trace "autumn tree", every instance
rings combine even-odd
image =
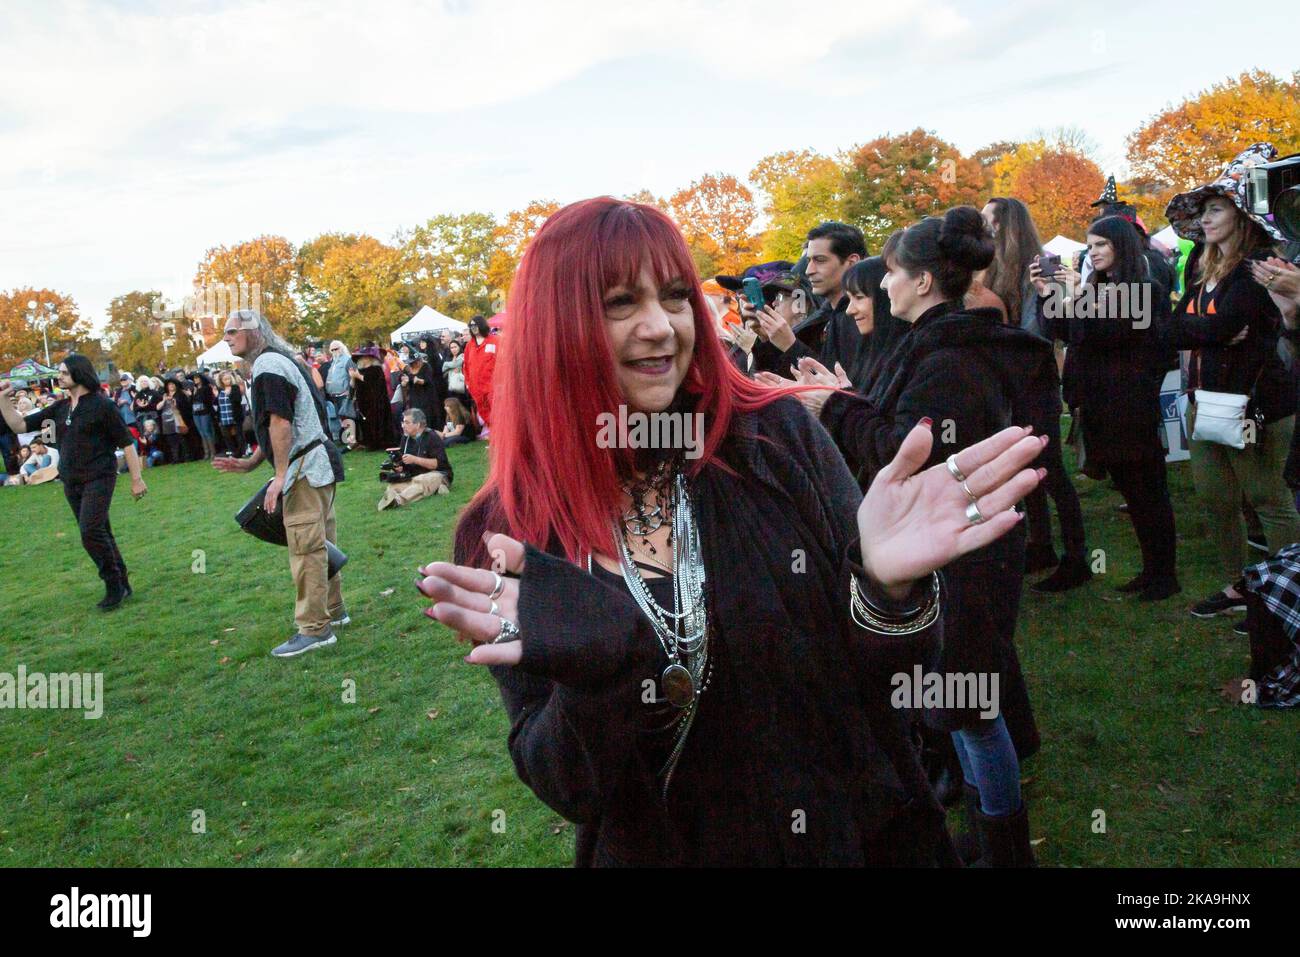
[[[362,236],[352,233],[329,232],[304,242],[296,251],[295,262],[294,295],[297,301],[299,327],[305,339],[324,339],[330,321],[327,312],[329,305],[328,293],[316,285],[316,278],[326,255],[337,246],[354,245]]]
[[[669,199],[670,214],[680,227],[696,261],[701,276],[739,272],[752,263],[757,252],[756,237],[750,232],[758,215],[752,192],[732,175],[708,174],[673,194]]]
[[[113,298],[108,308],[108,320],[104,335],[115,363],[119,369],[138,373],[153,373],[164,358],[163,337],[155,313],[162,302],[162,294],[157,291],[140,291],[136,290]]]
[[[670,212],[668,201],[662,198],[656,196],[649,190],[643,189],[624,197],[627,201],[653,206],[666,213]]]
[[[1089,206],[1100,194],[1105,184],[1105,176],[1096,164],[1076,153],[1058,149],[1049,151],[1016,171],[1007,194],[1021,200],[1027,205],[1041,238],[1046,242],[1057,234],[1081,239],[1096,210]]]
[[[978,161],[964,156],[954,146],[919,128],[905,134],[881,137],[850,150],[844,206],[845,218],[862,229],[870,252],[878,250],[891,233],[929,215],[939,214],[954,206],[966,204],[979,205],[984,197],[984,174]]]
[[[441,214],[399,236],[405,269],[410,278],[418,302],[429,304],[444,314],[465,320],[476,314],[488,314],[494,311],[489,288],[489,271],[494,250],[495,219],[488,213],[473,212],[465,214]]]
[[[36,289],[28,287],[0,293],[0,371],[5,371],[28,357],[45,362],[45,338],[42,333],[43,329],[48,337],[50,361],[56,362],[92,338],[91,322],[81,318],[75,301],[69,296],[50,289]]]
[[[993,163],[990,169],[989,189],[991,196],[1011,196],[1014,191],[1014,181],[1022,171],[1040,160],[1048,151],[1048,145],[1041,139],[1018,144]]]
[[[493,311],[500,311],[513,282],[516,270],[528,244],[547,218],[560,209],[560,203],[548,200],[534,200],[523,209],[510,212],[504,221],[495,227],[492,237],[493,249],[489,259],[488,272],[488,284],[491,294]]]
[[[352,346],[374,339],[386,339],[389,333],[407,318],[409,294],[403,255],[400,249],[363,234],[328,246],[319,263],[306,266],[305,276],[318,295],[317,305],[321,321],[320,334],[323,338],[338,338]]]
[[[793,261],[799,258],[809,230],[824,221],[844,218],[845,171],[836,160],[810,150],[779,152],[763,158],[749,174],[749,180],[759,188],[767,199],[763,211],[768,221],[767,229],[762,234],[758,258],[765,260],[783,259]]]
[[[297,262],[293,245],[283,236],[265,235],[230,247],[220,246],[209,249],[197,268],[195,284],[204,288],[220,284],[247,284],[251,290],[256,285],[261,310],[276,331],[291,341],[300,341],[312,332],[303,326],[292,294]]]
[[[1164,208],[1173,195],[1210,181],[1241,151],[1256,142],[1267,141],[1277,147],[1280,156],[1300,151],[1300,70],[1285,80],[1263,70],[1253,70],[1215,85],[1157,114],[1127,138],[1127,154],[1132,176],[1127,184],[1135,191],[1139,211],[1150,225],[1162,221]]]

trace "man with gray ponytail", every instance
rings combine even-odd
[[[275,469],[275,476],[266,489],[265,510],[273,513],[281,503],[297,597],[295,609],[296,634],[273,650],[271,655],[288,658],[337,641],[333,628],[350,623],[342,598],[340,574],[329,576],[326,542],[335,542],[334,486],[345,477],[341,460],[329,438],[324,400],[289,345],[272,329],[265,317],[252,309],[232,312],[226,321],[224,338],[233,353],[251,365],[252,385],[250,392],[258,449],[244,459],[214,458],[213,467],[223,472],[249,472],[267,458]]]

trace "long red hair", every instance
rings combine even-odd
[[[494,383],[492,443],[489,477],[468,508],[475,528],[457,528],[460,560],[481,565],[487,554],[481,542],[470,538],[486,527],[544,549],[557,540],[570,561],[578,562],[593,552],[616,554],[612,520],[620,508],[620,475],[630,475],[635,449],[600,449],[596,442],[601,413],[616,414],[623,399],[605,326],[604,294],[616,286],[637,287],[645,257],[659,287],[678,278],[688,283],[694,320],[694,351],[682,388],[694,398],[694,411],[704,413],[703,453],[688,465],[690,475],[715,462],[734,415],[760,408],[788,391],[763,386],[744,376],[727,358],[702,291],[691,254],[677,226],[656,207],[601,196],[565,206],[545,222],[522,257],[506,309],[511,321],[499,351]]]

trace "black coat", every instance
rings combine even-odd
[[[933,421],[934,442],[927,468],[1011,425],[1032,425],[1038,435],[1060,427],[1059,382],[1052,343],[1027,331],[1003,324],[997,309],[961,309],[959,304],[948,303],[932,308],[918,318],[893,351],[888,375],[881,378],[869,397],[834,393],[823,407],[822,420],[852,465],[856,461],[863,488],[893,459],[906,435],[927,415]],[[938,671],[948,673],[998,674],[1001,710],[1022,760],[1038,750],[1039,738],[1013,641],[1022,583],[1025,537],[1019,531],[955,561],[944,570],[948,593],[944,608],[946,642]],[[926,712],[932,724],[948,730],[981,722],[977,707]]]
[[[1150,286],[1151,322],[1138,329],[1130,317],[1046,316],[1047,297],[1036,297],[1040,327],[1049,338],[1065,340],[1068,344],[1063,375],[1063,392],[1066,403],[1077,412],[1088,460],[1095,463],[1145,461],[1160,447],[1161,415],[1159,399],[1161,385],[1170,361],[1162,338],[1170,317],[1169,297],[1158,282]]]
[[[714,673],[665,797],[661,797],[658,762],[645,751],[643,683],[667,661],[646,620],[628,593],[551,554],[529,546],[518,603],[524,655],[520,667],[493,669],[512,723],[509,748],[520,777],[545,803],[578,826],[578,864],[719,865],[936,863],[950,856],[942,815],[925,780],[907,713],[890,707],[890,676],[933,659],[941,638],[938,624],[914,636],[891,638],[859,630],[849,619],[849,563],[856,555],[858,489],[824,430],[791,398],[737,420],[722,455],[736,474],[707,466],[689,486],[703,544]],[[481,553],[479,536],[484,527],[503,527],[490,498],[466,514],[457,532],[456,561]]]
[[[1213,297],[1213,315],[1189,314],[1189,307],[1198,297],[1200,286],[1194,278],[1203,247],[1198,245],[1193,251],[1186,266],[1187,290],[1179,301],[1166,328],[1166,339],[1176,348],[1195,350],[1191,358],[1193,365],[1199,360],[1199,387],[1211,391],[1252,395],[1252,408],[1262,411],[1265,423],[1296,414],[1296,390],[1294,378],[1286,369],[1277,351],[1281,316],[1267,291],[1252,277],[1247,260],[1240,263],[1217,284],[1213,293],[1206,296],[1206,312]],[[1231,340],[1244,328],[1250,328],[1245,341],[1231,345]]]

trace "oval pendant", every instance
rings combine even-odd
[[[661,676],[661,686],[666,699],[676,708],[687,708],[695,699],[695,683],[688,669],[679,664],[674,663],[665,668]]]

